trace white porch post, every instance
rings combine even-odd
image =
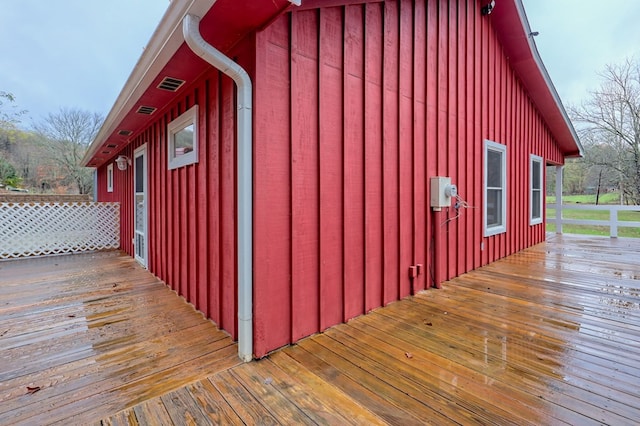
[[[563,182],[563,167],[564,166],[560,165],[556,167],[556,234],[563,234],[562,223],[562,204]]]

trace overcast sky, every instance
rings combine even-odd
[[[107,114],[169,4],[169,0],[0,0],[0,91],[11,92],[16,98],[16,104],[22,109],[28,110],[28,118],[23,120],[23,124],[29,126],[32,121],[39,121],[50,112],[57,112],[62,107],[75,108]]]
[[[63,107],[77,108],[107,114],[169,4],[169,0],[0,0],[0,91],[13,92],[18,106],[30,112],[23,122],[26,126]],[[540,33],[536,40],[539,52],[564,103],[577,103],[599,84],[597,75],[606,64],[622,62],[625,58],[640,55],[640,0],[523,0],[532,29]],[[496,7],[500,7],[500,0],[496,0]]]
[[[640,0],[523,0],[528,19],[532,30],[540,33],[535,39],[538,50],[560,96],[564,104],[577,104],[588,95],[588,91],[598,89],[601,80],[598,74],[602,72],[607,64],[621,63],[628,58],[640,59]],[[500,0],[495,0],[498,8]]]

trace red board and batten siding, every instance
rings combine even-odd
[[[256,35],[255,106],[255,221],[254,225],[255,351],[257,356],[430,286],[434,256],[443,256],[448,279],[544,240],[544,225],[529,226],[529,155],[536,154],[555,164],[564,160],[535,107],[510,67],[487,17],[481,17],[477,1],[390,1],[299,11],[284,15]],[[508,232],[487,239],[482,236],[482,159],[484,138],[508,146]],[[428,204],[430,176],[450,176],[472,208],[462,211],[460,217],[444,225],[445,245],[435,254],[431,241],[434,224]],[[409,265],[424,264],[423,273],[412,282],[408,275]],[[452,209],[443,215],[445,219],[456,215]]]
[[[231,80],[212,70],[191,86],[181,98],[167,109],[157,112],[156,120],[121,153],[132,159],[135,149],[146,143],[148,166],[148,269],[220,326],[235,337],[237,324],[236,269],[236,157],[234,87]],[[195,104],[199,104],[199,163],[168,171],[167,156],[166,127],[168,123]],[[121,248],[133,255],[133,167],[124,171],[114,170],[114,192],[106,193],[106,165],[98,171],[98,198],[104,201],[121,201]]]
[[[488,17],[481,17],[478,1],[421,1],[399,0],[295,11],[284,15],[240,44],[242,62],[254,78],[254,349],[257,356],[433,285],[435,259],[444,267],[439,276],[450,278],[544,240],[544,225],[529,226],[529,155],[540,155],[549,163],[562,164],[562,155],[503,52]],[[236,336],[236,150],[234,88],[232,82],[213,69],[187,87],[176,102],[156,112],[151,124],[121,153],[133,158],[134,149],[146,143],[149,169],[149,269],[221,327]],[[485,239],[482,228],[482,163],[484,138],[508,146],[508,231]],[[199,163],[172,170],[167,170],[166,125],[194,104],[199,104]],[[105,165],[98,170],[98,199],[122,202],[121,247],[132,255],[133,217],[132,169],[114,172],[114,193],[107,193]],[[429,177],[450,176],[471,208],[461,211],[460,217],[442,224],[457,213],[446,209],[436,221],[429,207]],[[442,227],[443,242],[436,252],[432,241],[434,226]],[[408,267],[423,264],[422,273],[411,281]]]

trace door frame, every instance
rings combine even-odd
[[[147,149],[146,143],[134,150],[133,161],[133,183],[133,239],[134,257],[140,264],[146,268],[148,267],[148,209],[148,172]],[[136,179],[137,173],[136,166],[138,157],[142,157],[143,178],[143,222],[141,231],[137,230],[136,219],[136,211],[137,207],[136,200]],[[141,234],[144,249],[143,250],[142,257],[138,255],[137,249],[135,246],[136,234]]]

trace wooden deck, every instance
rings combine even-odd
[[[228,335],[220,331],[167,287],[138,265],[132,258],[117,252],[106,252],[8,261],[0,262],[0,424],[87,424],[154,397],[159,396],[206,376],[238,364],[237,348]]]
[[[549,241],[446,283],[441,290],[429,290],[407,300],[397,302],[274,353],[260,361],[237,365],[233,359],[194,365],[197,350],[205,351],[198,339],[209,341],[219,334],[212,325],[203,333],[182,332],[164,352],[146,347],[152,338],[141,337],[131,350],[119,351],[114,347],[104,359],[75,356],[78,352],[99,351],[87,336],[100,336],[88,325],[94,320],[99,331],[107,320],[91,319],[71,306],[103,313],[117,308],[81,303],[59,307],[53,301],[37,306],[55,293],[52,272],[40,273],[48,284],[11,291],[16,285],[24,286],[23,274],[36,276],[36,261],[21,261],[25,268],[17,271],[18,262],[0,263],[0,351],[1,363],[0,424],[31,423],[174,424],[567,424],[637,424],[640,420],[640,240],[555,236]],[[150,276],[127,260],[115,255],[114,262],[127,270],[129,299],[144,298],[143,305],[158,317],[175,310],[180,323],[156,321],[156,332],[144,331],[146,322],[132,312],[123,316],[139,318],[122,328],[139,327],[142,334],[156,333],[156,338],[198,316],[185,304],[170,305],[178,296],[157,289],[158,296],[142,296]],[[94,263],[75,264],[77,281],[92,285],[95,275],[107,275],[108,271],[82,269]],[[164,355],[171,358],[173,368],[151,367]],[[7,295],[34,306],[34,315],[19,307]],[[117,297],[107,286],[92,298]],[[77,289],[56,291],[64,298],[76,298]],[[6,279],[15,276],[21,278],[7,290]],[[80,378],[80,372],[90,370],[95,376]],[[42,389],[30,395],[27,386]],[[147,353],[157,355],[150,363]],[[79,358],[63,363],[64,357]],[[76,340],[76,350],[68,346]]]

